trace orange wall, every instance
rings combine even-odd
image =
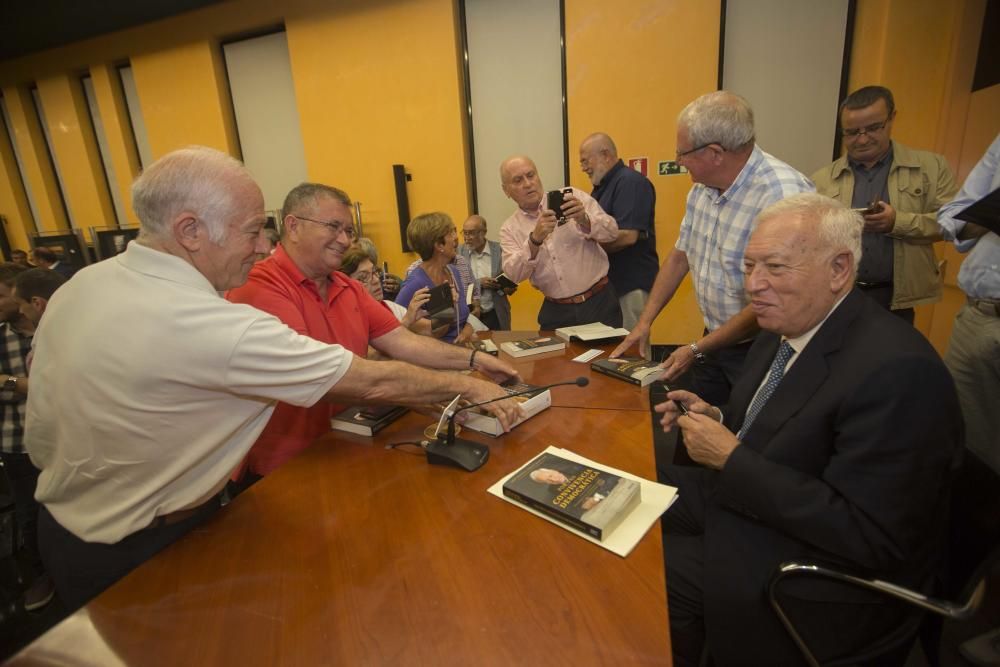
[[[567,91],[571,184],[589,192],[593,187],[578,165],[580,142],[589,134],[603,130],[615,140],[621,158],[648,156],[649,176],[657,191],[656,223],[658,252],[663,262],[676,241],[691,181],[688,175],[656,176],[656,162],[674,159],[676,148],[676,118],[681,109],[696,97],[717,88],[720,11],[719,2],[664,2],[660,0],[644,0],[628,3],[629,11],[622,11],[622,5],[599,0],[567,0],[566,7]],[[685,282],[655,322],[650,338],[657,343],[680,343],[698,338],[704,326],[689,279]],[[534,329],[536,308],[526,313]]]
[[[849,86],[852,90],[865,85],[878,84],[887,86],[893,91],[898,111],[893,137],[911,147],[943,153],[961,182],[1000,129],[1000,86],[970,94],[986,0],[961,0],[945,3],[934,0],[859,0],[856,29]],[[942,354],[946,348],[953,318],[964,298],[954,281],[962,258],[949,244],[941,242],[934,247],[939,257],[947,260],[944,295],[941,303],[918,307],[916,324]]]
[[[59,114],[62,137],[53,143],[58,161],[74,180],[65,193],[71,210],[82,219],[114,221],[103,188],[72,84],[80,72],[91,71],[117,177],[111,184],[128,204],[128,184],[138,171],[138,162],[114,67],[130,60],[154,155],[188,144],[203,143],[240,155],[219,43],[285,25],[310,179],[337,184],[362,203],[365,228],[396,272],[416,257],[401,251],[390,165],[402,162],[414,178],[408,185],[412,213],[443,209],[459,222],[468,210],[469,184],[455,0],[290,0],[280,5],[269,0],[232,0],[179,16],[10,61],[0,62],[0,84],[43,230],[68,226],[26,87],[35,81]],[[626,6],[593,0],[566,0],[568,118],[572,184],[589,190],[585,176],[576,168],[579,141],[592,131],[606,131],[616,139],[622,157],[647,156],[652,174],[657,161],[673,157],[676,114],[689,100],[716,87],[720,2],[683,0],[635,0]],[[881,82],[894,89],[900,110],[896,136],[907,144],[939,151],[964,165],[976,162],[976,142],[966,138],[966,123],[976,136],[989,134],[998,117],[995,95],[970,96],[967,91],[985,0],[859,0],[850,86]],[[676,238],[690,178],[651,176],[657,195],[658,250],[665,258]],[[653,342],[685,342],[696,337],[703,324],[687,280],[653,327]],[[9,155],[4,154],[5,183],[0,188],[0,211],[10,218],[14,239],[34,230]],[[540,295],[526,288],[515,295],[515,327],[533,328]],[[940,329],[932,308],[919,314],[923,329]],[[628,53],[629,66],[623,67],[615,52]],[[959,258],[949,258],[951,276]]]

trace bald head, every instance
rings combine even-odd
[[[541,202],[544,192],[543,187],[534,162],[528,156],[518,155],[505,159],[500,166],[500,172],[502,187],[505,194],[517,203],[522,210],[529,211],[536,211]]]
[[[617,148],[610,136],[601,132],[591,134],[585,138],[581,144],[579,153],[580,165],[582,171],[587,174],[593,185],[598,186],[618,160]]]

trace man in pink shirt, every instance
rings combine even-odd
[[[298,333],[328,343],[337,343],[363,358],[369,345],[387,356],[429,368],[460,370],[474,368],[497,380],[516,377],[515,369],[489,355],[471,353],[469,349],[450,345],[429,337],[417,335],[402,327],[388,308],[370,296],[365,286],[339,272],[342,257],[354,238],[352,203],[346,192],[323,184],[303,183],[292,189],[286,197],[282,210],[283,220],[280,244],[268,258],[255,264],[245,284],[226,293],[229,301],[248,304],[274,315]],[[265,429],[248,454],[245,464],[251,479],[268,474],[330,429],[329,418],[346,407],[322,402],[307,409],[280,402]],[[243,468],[234,477],[242,478]]]
[[[600,321],[616,328],[622,325],[622,315],[617,296],[607,277],[609,263],[606,253],[599,243],[612,241],[617,237],[618,225],[589,194],[575,188],[565,195],[560,212],[546,209],[546,194],[533,161],[525,156],[514,156],[504,161],[500,168],[503,192],[518,205],[518,209],[503,223],[500,233],[504,273],[516,283],[527,279],[546,296],[538,315],[539,328],[550,329]]]

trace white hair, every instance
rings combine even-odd
[[[840,202],[817,193],[800,193],[771,204],[757,215],[757,224],[777,217],[786,215],[806,220],[814,220],[818,223],[817,234],[819,249],[829,250],[831,256],[844,251],[852,253],[854,273],[856,273],[862,254],[862,234],[864,222],[860,214],[850,209]]]
[[[680,113],[677,120],[678,125],[687,129],[689,139],[694,147],[717,143],[728,151],[734,151],[753,141],[755,136],[753,111],[748,101],[742,96],[722,90],[703,95],[688,104]]]
[[[241,176],[253,179],[242,163],[225,153],[205,146],[190,146],[167,154],[145,169],[132,185],[133,208],[140,222],[142,235],[163,239],[170,236],[169,222],[180,213],[190,211],[205,222],[210,240],[220,244],[226,236],[226,222],[233,208],[232,189],[234,177]]]

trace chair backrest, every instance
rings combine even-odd
[[[948,555],[944,597],[957,602],[967,600],[981,580],[988,575],[993,566],[1000,558],[1000,476],[971,451],[967,450],[954,482],[951,500]]]

